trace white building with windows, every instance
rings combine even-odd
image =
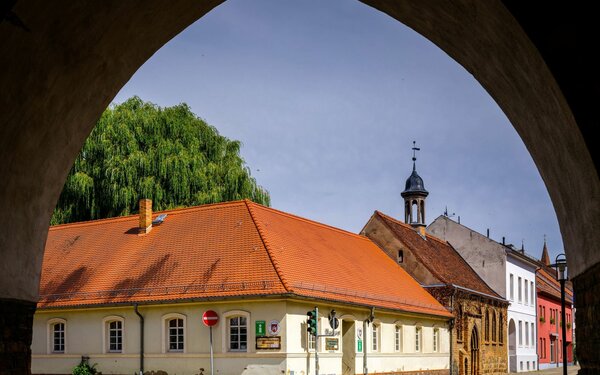
[[[492,289],[510,302],[507,313],[509,350],[509,368],[511,372],[533,371],[538,369],[536,318],[536,281],[535,274],[538,264],[536,259],[528,255],[522,250],[517,250],[513,246],[497,242],[471,229],[452,220],[446,216],[439,216],[427,228],[428,232],[449,242]]]
[[[215,374],[315,374],[315,356],[318,351],[321,374],[341,374],[422,371],[447,374],[449,366],[449,343],[448,320],[452,315],[400,267],[367,238],[246,201],[239,201],[170,211],[160,220],[152,220],[151,203],[144,201],[140,215],[57,226],[50,228],[43,264],[38,309],[34,317],[31,371],[35,374],[69,374],[85,355],[103,374],[128,374],[161,370],[171,374],[210,374],[210,330],[201,320],[206,310],[215,311],[220,319],[212,329]],[[319,334],[330,334],[317,340],[307,333],[307,311],[319,307]],[[334,310],[341,323],[334,333],[329,328],[328,315]]]

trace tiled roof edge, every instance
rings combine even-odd
[[[254,214],[253,210],[252,205],[249,200],[243,200],[246,206],[252,220],[256,228],[266,250],[270,260],[280,280],[287,292],[291,292],[292,291],[280,268],[278,263],[272,251],[271,246],[269,242],[266,237],[265,232],[262,227],[259,223]]]

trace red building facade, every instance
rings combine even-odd
[[[537,301],[538,309],[537,313],[538,325],[538,348],[539,368],[543,369],[562,365],[563,360],[562,349],[562,340],[561,299],[560,284],[556,277],[556,271],[544,265],[536,273],[536,279]],[[566,290],[565,306],[567,354],[567,359],[569,363],[573,363],[573,319],[572,306],[573,296],[571,288],[567,287]]]

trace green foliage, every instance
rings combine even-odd
[[[92,375],[99,374],[96,368],[97,364],[90,366],[87,359],[82,359],[82,360],[79,365],[74,368],[73,369],[72,374],[75,375]]]
[[[72,222],[126,215],[137,212],[139,198],[153,199],[153,210],[160,210],[242,199],[248,199],[264,205],[270,205],[269,193],[256,183],[240,154],[241,143],[220,135],[216,129],[194,115],[186,104],[163,108],[144,101],[137,97],[132,97],[123,103],[109,108],[105,111],[88,138],[69,173],[51,220],[51,225]]]

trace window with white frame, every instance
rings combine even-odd
[[[123,317],[115,316],[111,316],[103,319],[104,333],[104,351],[107,353],[123,353],[123,343],[124,321]]]
[[[510,299],[511,301],[514,300],[514,275],[512,274],[510,274]]]
[[[532,280],[530,283],[531,302],[531,305],[535,305],[535,299],[534,294],[535,290],[534,285]]]
[[[529,323],[527,322],[525,322],[525,346],[529,346]]]
[[[228,318],[229,344],[229,351],[240,351],[244,352],[247,351],[247,318],[244,316],[233,316]]]
[[[535,340],[535,334],[534,336],[535,330],[534,332],[535,326],[533,322],[532,322],[530,326],[531,328],[531,345],[534,346],[536,341]]]
[[[522,321],[519,321],[518,327],[519,333],[518,332],[519,340],[519,345],[522,346],[523,344],[523,337],[522,332],[523,334],[523,328]]]
[[[434,328],[433,333],[433,352],[439,352],[440,337],[440,333],[438,328]]]
[[[307,335],[308,349],[310,351],[315,351],[316,349],[316,336],[308,332],[307,331]]]
[[[172,313],[163,316],[162,320],[163,322],[163,352],[166,353],[172,352],[177,353],[177,352],[184,353],[186,349],[185,339],[186,341],[186,315],[176,313]]]
[[[52,319],[48,322],[49,338],[49,345],[48,343],[49,352],[52,353],[61,354],[66,352],[66,320],[62,319]]]
[[[518,277],[518,282],[517,286],[518,290],[518,302],[521,303],[522,301],[522,281],[521,277]]]
[[[527,305],[529,304],[528,297],[529,296],[528,289],[528,282],[525,278],[524,283],[524,304]]]
[[[174,318],[168,321],[168,351],[173,352],[184,352],[184,342],[185,338],[184,331],[184,319]]]
[[[372,351],[379,351],[380,328],[380,324],[373,323],[371,333],[372,333],[371,337],[372,343]]]
[[[422,347],[422,328],[420,327],[416,327],[415,336],[415,352],[420,352]]]
[[[396,352],[398,352],[402,351],[402,326],[400,325],[396,325],[395,327],[394,346]]]

